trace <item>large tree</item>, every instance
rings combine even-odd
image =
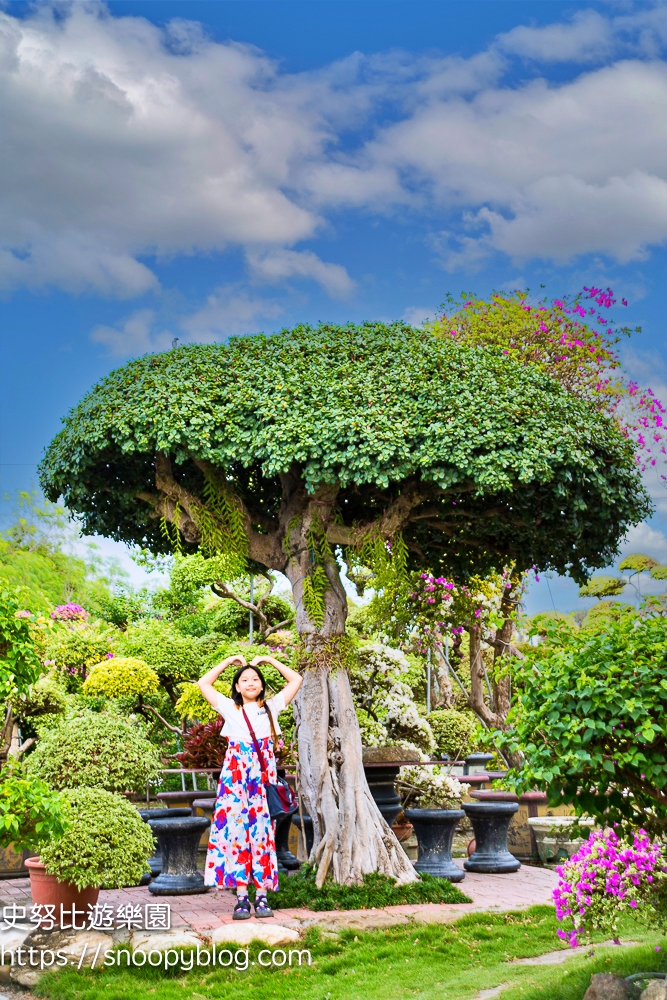
[[[593,568],[608,564],[624,531],[647,515],[650,504],[638,478],[632,448],[612,419],[538,369],[522,365],[495,347],[469,346],[400,324],[369,324],[294,328],[276,335],[235,339],[224,345],[187,346],[133,361],[96,385],[68,417],[41,465],[41,482],[48,497],[63,496],[69,508],[81,516],[85,529],[163,552],[174,546],[217,559],[227,578],[254,564],[284,573],[292,584],[305,678],[298,709],[301,792],[314,824],[319,880],[332,868],[337,881],[353,882],[374,869],[409,881],[413,868],[373,803],[363,774],[360,736],[346,670],[350,650],[345,638],[346,599],[335,551],[340,546],[347,561],[398,570],[423,566],[460,578],[501,570],[509,560],[519,568],[553,569],[583,582]]]

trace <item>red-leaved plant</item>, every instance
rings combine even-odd
[[[196,724],[187,731],[183,746],[183,751],[174,755],[183,768],[221,768],[227,747],[227,739],[221,735],[223,719],[219,719],[203,724]]]

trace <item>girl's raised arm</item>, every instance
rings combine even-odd
[[[258,666],[262,663],[268,663],[277,669],[287,682],[282,691],[286,707],[296,695],[302,683],[303,678],[300,674],[284,664],[274,657],[268,655],[266,656],[257,656],[251,661],[250,666]]]

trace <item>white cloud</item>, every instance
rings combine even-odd
[[[346,269],[341,265],[323,262],[317,255],[310,251],[297,251],[282,249],[259,252],[249,252],[247,258],[251,274],[257,279],[276,284],[282,282],[292,276],[309,278],[317,282],[333,297],[348,297],[355,288],[355,283],[350,277]]]
[[[236,336],[259,332],[262,320],[275,320],[283,311],[283,306],[276,300],[251,297],[243,288],[237,285],[230,285],[219,289],[213,294],[209,296],[204,306],[192,316],[184,318],[180,325],[190,339],[199,342],[210,342],[220,340],[230,336]]]
[[[101,325],[94,328],[90,335],[92,340],[106,347],[110,354],[120,356],[134,356],[153,351],[167,350],[172,341],[173,335],[167,332],[154,333],[155,313],[149,309],[143,309],[135,312],[125,319],[120,328]]]
[[[641,553],[652,557],[662,564],[667,564],[667,536],[661,531],[644,522],[630,529],[621,546],[621,560],[631,554]],[[664,590],[664,581],[661,586]]]
[[[610,54],[615,47],[614,29],[611,20],[590,9],[577,12],[569,22],[552,24],[537,28],[530,26],[521,25],[498,37],[496,45],[504,52],[546,62],[588,61],[598,60]]]
[[[275,66],[250,46],[211,43],[181,21],[167,33],[139,17],[110,17],[101,6],[74,3],[58,18],[45,6],[23,21],[0,13],[0,129],[3,135],[3,156],[0,168],[0,221],[4,253],[0,260],[0,279],[7,285],[57,284],[72,290],[87,286],[105,293],[138,294],[156,282],[149,270],[135,259],[137,255],[218,250],[230,244],[288,245],[313,234],[319,217],[282,192],[293,159],[316,153],[327,134],[317,115],[306,108],[307,92],[279,87]]]
[[[56,285],[75,293],[89,288],[106,295],[134,296],[157,287],[150,256],[207,253],[241,245],[253,279],[276,283],[298,277],[316,280],[331,296],[349,295],[354,282],[341,264],[328,263],[296,245],[316,234],[334,211],[401,212],[436,231],[446,213],[448,230],[436,238],[445,267],[475,267],[490,253],[560,261],[591,252],[628,262],[667,240],[667,65],[660,55],[667,40],[667,8],[662,4],[614,17],[589,8],[542,28],[519,25],[470,58],[404,53],[355,54],[314,72],[289,74],[252,46],[209,40],[197,25],[180,19],[162,29],[139,17],[111,17],[101,5],[73,4],[57,15],[45,4],[23,19],[0,13],[0,129],[4,138],[0,175],[0,287]],[[531,58],[548,68],[556,61],[604,60],[608,63],[561,83],[538,79],[509,84],[504,74],[517,58]]]
[[[405,322],[414,327],[421,327],[424,323],[435,318],[436,309],[434,307],[420,306],[414,306],[406,309],[400,318]]]

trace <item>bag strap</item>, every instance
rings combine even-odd
[[[242,708],[242,712],[247,726],[256,752],[259,759],[261,771],[264,779],[264,783],[267,783],[268,779],[268,771],[258,742],[253,728],[243,706]]]

